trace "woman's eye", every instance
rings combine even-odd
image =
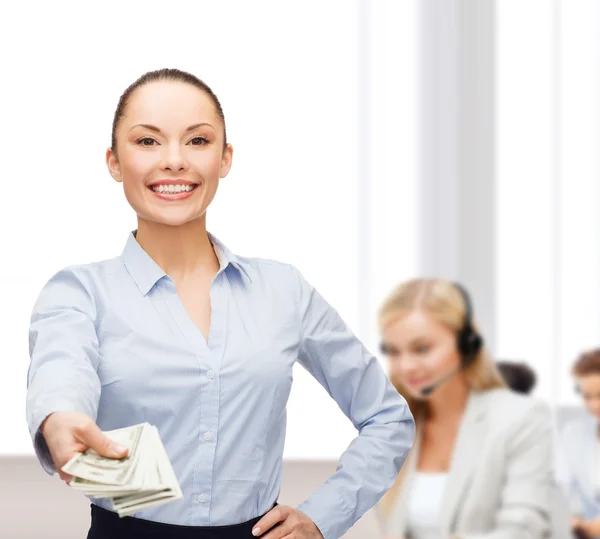
[[[153,146],[156,141],[154,141],[154,139],[147,137],[143,137],[145,138],[138,139],[137,142],[139,145],[146,146]]]
[[[189,141],[193,145],[203,145],[209,142],[208,141],[205,137],[195,137]]]
[[[420,346],[415,349],[416,353],[420,354],[424,354],[428,352],[430,348],[429,346]]]

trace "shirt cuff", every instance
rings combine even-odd
[[[34,448],[36,455],[42,467],[47,474],[51,476],[56,473],[56,469],[48,447],[44,438],[39,428],[35,435],[33,440]]]
[[[305,501],[295,508],[308,516],[315,524],[325,539],[339,539],[354,523],[353,511],[345,504],[333,485],[327,482]]]

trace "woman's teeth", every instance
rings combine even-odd
[[[195,185],[160,185],[156,185],[151,187],[154,192],[165,193],[176,193],[187,192],[192,190],[197,186]]]

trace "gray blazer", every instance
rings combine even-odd
[[[567,483],[572,512],[583,516],[586,520],[600,517],[600,504],[595,496],[599,490],[598,476],[600,460],[597,421],[592,417],[587,415],[568,422],[561,431],[561,451],[565,467],[564,474]]]
[[[536,539],[554,537],[563,539],[570,536],[566,519],[559,524],[554,523],[552,513],[555,507],[557,490],[555,478],[555,433],[549,408],[533,398],[517,394],[505,389],[496,389],[471,393],[459,431],[451,463],[442,510],[442,537],[458,536],[462,539]],[[405,477],[395,505],[386,521],[379,520],[386,537],[407,537],[407,505],[420,449],[421,436],[419,432],[406,464]]]

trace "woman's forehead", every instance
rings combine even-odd
[[[135,90],[128,101],[124,118],[132,123],[155,123],[160,121],[181,122],[187,126],[196,123],[214,123],[218,117],[216,109],[210,97],[204,92],[190,84],[170,81],[161,81],[147,84]]]
[[[410,340],[425,337],[434,337],[440,334],[448,331],[445,327],[434,319],[430,314],[419,309],[412,311],[401,316],[396,319],[387,327],[385,332],[388,336],[393,337]]]

